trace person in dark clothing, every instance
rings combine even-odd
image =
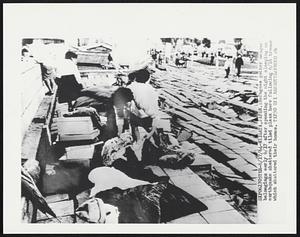
[[[108,56],[108,59],[109,63],[113,61],[113,59],[110,53]]]
[[[72,102],[77,99],[80,95],[80,93],[83,88],[83,82],[80,76],[80,74],[77,67],[77,54],[73,52],[69,51],[65,54],[65,59],[63,64],[61,64],[57,71],[57,77],[55,81],[58,87],[58,93],[57,91],[58,98],[58,102],[61,103],[68,103],[68,107],[69,112],[73,110],[74,106]]]
[[[244,64],[241,54],[238,54],[238,56],[235,62],[235,66],[237,69],[237,76],[240,77],[241,66]]]
[[[213,65],[214,60],[215,56],[215,54],[213,53],[211,53],[210,64],[211,65]]]
[[[157,58],[157,51],[156,50],[152,50],[151,55],[153,60],[156,62]]]

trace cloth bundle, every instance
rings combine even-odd
[[[76,210],[76,215],[83,220],[88,222],[91,223],[99,223],[103,224],[107,223],[112,224],[116,224],[118,223],[119,213],[118,208],[112,205],[104,203],[101,199],[97,198],[91,198],[80,205]]]
[[[178,141],[168,134],[161,134],[160,137],[160,149],[162,150],[162,154],[165,154],[159,158],[158,163],[160,165],[164,167],[175,168],[173,169],[183,168],[193,163],[195,159],[194,154],[187,149],[182,149],[179,142]]]
[[[127,147],[133,143],[133,139],[130,133],[122,133],[119,137],[115,137],[106,141],[102,149],[101,155],[103,160],[103,165],[107,166],[111,166],[114,161],[121,158],[126,160],[127,159],[123,156]]]

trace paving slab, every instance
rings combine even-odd
[[[184,176],[193,175],[194,175],[194,172],[191,170],[187,168],[181,169],[175,169],[167,168],[163,168],[164,172],[170,177]]]
[[[158,166],[150,165],[149,165],[144,168],[146,169],[151,169],[153,173],[157,176],[161,177],[168,176],[163,170],[163,169]]]
[[[60,201],[69,200],[69,195],[67,194],[56,194],[54,195],[50,195],[45,197],[45,199],[48,204],[51,203],[57,202]]]
[[[49,206],[53,211],[56,215],[58,217],[60,217],[72,215],[74,214],[74,204],[73,200],[66,200],[68,201],[63,201],[51,203],[49,203]],[[37,220],[49,219],[50,216],[45,214],[38,210],[37,213]]]
[[[202,215],[205,213],[210,213],[224,211],[235,210],[229,203],[224,200],[225,199],[219,198],[212,199],[206,198],[208,199],[201,199],[201,201],[209,208],[205,211],[201,212],[201,216]]]
[[[73,215],[69,215],[69,216],[60,217],[56,218],[52,218],[40,220],[39,220],[35,223],[39,224],[55,224],[60,223],[67,224],[71,224],[75,222],[74,216]]]
[[[209,213],[205,213],[201,214],[209,224],[250,224],[250,222],[243,216],[238,212],[235,210],[228,210],[230,211],[215,212]]]
[[[207,221],[198,213],[194,213],[196,214],[193,214],[183,217],[173,220],[169,222],[166,223],[169,224],[207,224]]]

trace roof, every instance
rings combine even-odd
[[[93,45],[84,46],[80,47],[80,50],[85,51],[112,51],[112,45],[111,45],[107,43],[101,42],[103,43],[91,44]]]

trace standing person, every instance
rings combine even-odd
[[[213,65],[214,60],[215,56],[215,53],[213,52],[211,52],[210,65]]]
[[[237,69],[237,76],[240,77],[241,66],[244,64],[241,54],[238,54],[237,58],[235,62],[235,66]]]
[[[57,69],[57,75],[56,82],[58,86],[58,101],[59,103],[63,103],[67,102],[68,104],[68,109],[69,111],[73,111],[73,106],[72,102],[78,98],[80,94],[80,92],[83,88],[82,81],[77,66],[77,54],[71,51],[68,51],[65,55],[65,59]]]
[[[232,66],[232,58],[230,56],[226,56],[226,60],[224,66],[225,71],[226,73],[225,78],[229,78],[228,77],[230,73],[230,70]]]
[[[152,58],[156,64],[157,56],[157,52],[154,48],[151,53]]]
[[[142,69],[135,72],[135,81],[127,87],[133,92],[134,101],[131,101],[130,106],[130,123],[133,135],[134,140],[138,141],[140,140],[140,136],[139,132],[138,127],[143,127],[148,133],[145,138],[150,138],[153,136],[156,144],[158,145],[159,139],[157,132],[157,126],[159,119],[158,95],[154,88],[148,83],[150,78],[150,72],[146,69]]]
[[[158,64],[161,65],[163,61],[163,54],[161,50],[158,55]]]
[[[39,63],[41,67],[42,77],[43,81],[46,86],[48,90],[49,91],[45,94],[48,95],[52,95],[53,93],[54,85],[53,81],[55,78],[55,68],[51,66],[44,62],[41,62]]]
[[[175,65],[178,67],[180,63],[179,64],[180,59],[180,55],[177,53],[176,52],[175,61]]]

